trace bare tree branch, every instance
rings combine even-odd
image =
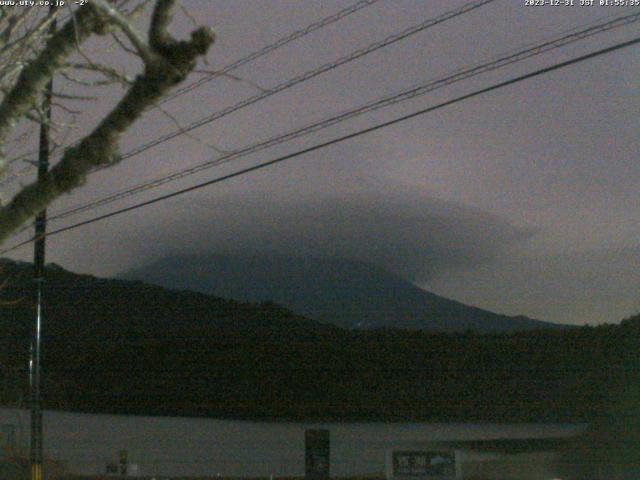
[[[155,60],[154,53],[147,45],[140,34],[136,31],[130,23],[129,20],[122,15],[112,6],[103,0],[93,0],[93,5],[109,18],[110,22],[118,27],[127,37],[133,46],[135,47],[138,54],[146,64],[152,63]]]
[[[207,53],[215,38],[211,29],[202,27],[192,32],[189,40],[177,41],[167,32],[174,0],[157,0],[152,15],[148,45],[134,45],[144,62],[144,71],[136,77],[131,86],[120,101],[89,135],[85,137],[76,145],[67,149],[58,163],[41,179],[23,188],[8,205],[0,209],[0,243],[4,242],[10,234],[60,196],[82,185],[92,170],[117,163],[119,139],[144,112],[155,105],[173,87],[184,80],[196,67],[197,59]],[[109,5],[95,0],[95,7],[78,9],[75,20],[70,21],[50,38],[38,56],[24,67],[14,87],[6,96],[0,105],[0,146],[4,142],[17,121],[26,114],[55,71],[63,66],[66,58],[74,51],[76,43],[86,40],[91,33],[103,34],[111,32],[112,28],[119,28],[133,44],[131,33],[135,31],[126,22],[126,18],[114,11],[108,9]]]
[[[186,137],[191,139],[197,143],[206,147],[214,151],[219,154],[226,154],[231,153],[227,150],[225,150],[209,142],[204,141],[196,135],[186,130],[184,126],[180,122],[177,118],[159,104],[155,104],[154,107],[158,110],[165,116],[171,120],[174,124]]]
[[[109,81],[109,84],[116,83],[122,83],[130,86],[133,82],[133,79],[128,77],[127,75],[107,65],[95,62],[90,63],[92,64],[86,64],[78,63],[68,64],[68,67],[72,69],[98,73]],[[82,83],[82,80],[76,79],[77,83]]]
[[[15,126],[18,120],[26,114],[31,106],[37,103],[39,95],[43,90],[55,71],[74,50],[76,39],[84,40],[93,32],[97,32],[103,26],[102,21],[91,8],[81,7],[74,21],[70,21],[60,30],[53,34],[40,54],[23,68],[13,89],[4,97],[0,107],[0,146],[4,145],[10,132]],[[0,168],[3,162],[2,154],[0,150]]]

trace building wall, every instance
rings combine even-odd
[[[463,478],[472,478],[510,480],[548,480],[557,478],[556,464],[558,458],[556,452],[543,452],[525,453],[510,455],[487,455],[481,456],[468,452],[467,458],[463,458],[461,471]]]
[[[564,437],[578,434],[584,427],[577,425],[553,424],[428,424],[406,423],[318,423],[260,422],[191,418],[100,415],[45,411],[43,416],[45,457],[65,462],[70,473],[88,475],[104,474],[108,463],[117,463],[120,450],[127,450],[129,474],[147,476],[209,476],[236,477],[303,476],[305,455],[304,436],[306,428],[326,428],[331,432],[331,476],[385,476],[385,457],[392,449],[428,449],[440,442],[451,441]],[[16,448],[26,453],[29,443],[29,412],[21,410],[0,408],[0,425],[14,425]],[[468,463],[473,457],[473,452],[461,452]]]

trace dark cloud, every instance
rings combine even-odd
[[[179,251],[183,253],[269,253],[300,256],[317,256],[356,259],[384,267],[414,281],[424,281],[434,276],[455,270],[472,268],[506,254],[514,247],[521,245],[534,234],[534,229],[515,226],[499,217],[465,205],[435,198],[417,189],[404,186],[388,187],[381,191],[359,189],[353,192],[310,198],[295,201],[269,193],[246,195],[228,195],[214,200],[215,210],[199,209],[196,202],[186,202],[180,210],[191,212],[185,216],[174,217],[163,226],[163,232],[144,244],[155,245],[153,255],[158,256]],[[183,244],[177,249],[173,239],[164,231],[180,231]],[[146,256],[152,252],[146,248]]]

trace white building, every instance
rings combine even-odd
[[[403,468],[414,478],[492,478],[551,479],[555,477],[554,462],[559,443],[584,431],[585,425],[554,424],[356,423],[269,422],[165,417],[84,414],[52,411],[44,411],[43,418],[45,458],[61,462],[68,473],[87,475],[115,474],[126,468],[127,476],[164,477],[303,477],[305,473],[305,432],[310,429],[328,429],[330,438],[330,477],[389,477]],[[22,454],[28,452],[30,415],[26,410],[0,409],[0,421],[3,445],[9,450]],[[433,463],[455,458],[455,475],[431,477],[418,474],[425,461]]]

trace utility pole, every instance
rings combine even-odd
[[[36,320],[34,336],[32,342],[30,360],[30,387],[31,391],[30,454],[31,480],[44,480],[43,457],[43,433],[41,399],[41,351],[44,290],[45,239],[47,214],[45,209],[37,215],[35,222],[34,265],[34,277],[36,285]],[[43,93],[42,108],[42,121],[40,127],[38,167],[38,181],[42,180],[48,173],[50,148],[49,144],[51,113],[51,100],[54,80],[50,80]],[[55,31],[56,23],[54,18],[50,28],[51,34]],[[53,16],[55,8],[52,1],[49,14]]]

